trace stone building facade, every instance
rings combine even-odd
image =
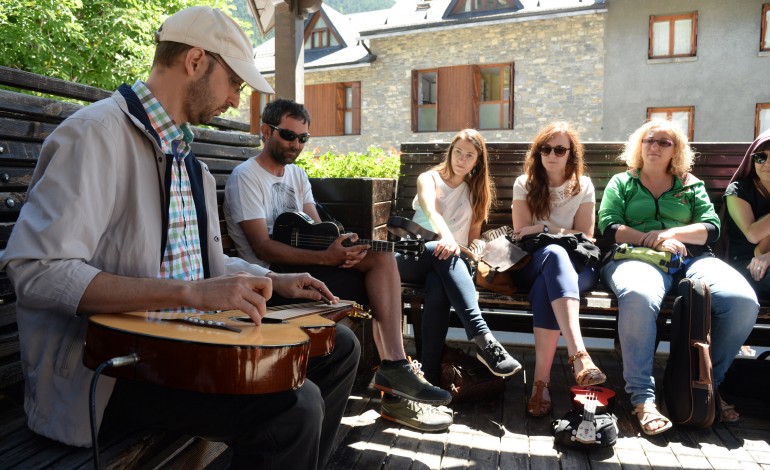
[[[489,141],[529,141],[543,125],[553,120],[566,120],[572,122],[585,140],[600,140],[602,134],[606,13],[581,11],[512,19],[498,22],[485,22],[373,35],[367,42],[369,50],[377,58],[370,63],[355,67],[334,69],[305,70],[305,85],[341,82],[361,82],[361,134],[312,138],[311,146],[323,152],[331,148],[341,152],[355,151],[362,152],[371,145],[383,148],[399,148],[400,143],[446,141],[456,132],[413,132],[411,123],[412,89],[412,71],[457,65],[513,63],[513,129],[481,131]]]

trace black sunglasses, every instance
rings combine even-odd
[[[758,151],[760,152],[756,152],[751,155],[753,162],[757,164],[763,164],[767,161],[768,157],[767,151]]]
[[[559,146],[553,147],[549,145],[542,145],[539,149],[541,156],[547,156],[553,151],[556,157],[563,157],[569,149],[563,146]]]
[[[647,138],[643,138],[641,141],[643,144],[650,145],[650,146],[657,142],[660,147],[670,147],[674,145],[674,143],[672,140],[663,138],[661,139]]]
[[[282,139],[286,141],[291,142],[297,139],[299,143],[304,144],[308,142],[311,137],[309,133],[297,134],[289,130],[283,129],[273,125],[268,124],[268,126],[277,131]]]

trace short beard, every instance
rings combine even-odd
[[[211,104],[210,77],[213,70],[213,62],[212,60],[204,76],[188,85],[187,91],[183,105],[183,110],[188,119],[189,123],[194,125],[205,124],[213,118],[213,112],[207,110]]]

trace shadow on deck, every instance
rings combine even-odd
[[[574,384],[567,360],[566,350],[559,348],[553,367],[551,390],[554,409],[552,417],[530,418],[525,409],[531,386],[525,382],[525,374],[531,381],[531,372],[534,368],[534,347],[508,347],[509,351],[524,364],[525,373],[519,373],[509,381],[504,397],[492,401],[452,406],[454,413],[454,423],[447,431],[439,433],[422,433],[379,418],[379,394],[365,389],[353,390],[337,441],[337,447],[327,469],[530,469],[599,469],[612,468],[635,469],[770,469],[770,417],[767,410],[737,410],[743,414],[739,424],[728,426],[718,424],[709,429],[696,429],[677,426],[658,436],[647,436],[642,433],[623,389],[622,367],[619,357],[612,351],[600,351],[592,353],[593,360],[609,377],[605,386],[618,393],[614,413],[618,416],[619,438],[615,447],[588,451],[579,449],[555,447],[550,431],[552,418],[563,416],[570,408],[569,387]],[[661,354],[656,357],[655,376],[660,384],[667,357]]]

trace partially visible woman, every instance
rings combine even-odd
[[[532,306],[536,357],[533,390],[526,410],[533,416],[544,416],[552,411],[549,388],[551,368],[560,335],[564,336],[575,381],[580,385],[596,385],[604,382],[607,378],[594,364],[586,350],[579,327],[579,293],[594,287],[598,276],[594,267],[578,269],[567,251],[561,245],[551,244],[536,250],[527,265],[521,269],[512,271],[515,282],[531,285],[528,297]],[[595,197],[593,184],[588,176],[584,176],[583,148],[576,130],[566,122],[554,122],[543,128],[535,137],[526,157],[524,173],[516,179],[513,190],[512,219],[514,232],[517,237],[540,233],[582,233],[589,238],[593,238],[595,222]]]
[[[704,183],[690,173],[693,163],[693,154],[686,137],[672,121],[652,120],[639,128],[631,135],[620,158],[626,162],[629,170],[613,177],[606,187],[599,212],[599,226],[606,241],[647,247],[680,255],[685,258],[685,265],[678,273],[665,272],[644,261],[629,259],[608,262],[601,270],[602,281],[618,296],[618,331],[622,353],[624,377],[632,405],[643,432],[650,436],[671,428],[671,421],[657,410],[653,362],[656,346],[656,320],[664,297],[683,276],[704,281],[711,289],[712,321],[711,352],[714,385],[718,386],[756,321],[758,306],[756,295],[746,280],[726,263],[713,256],[709,245],[719,237],[720,221],[708,197]],[[721,421],[734,422],[740,418],[735,410],[723,403]]]
[[[770,187],[770,131],[766,132],[757,137],[750,147],[724,194],[724,199],[727,209],[728,262],[746,278],[761,298],[770,296],[770,278],[767,274],[770,261]]]
[[[487,218],[494,196],[494,189],[489,175],[487,150],[484,139],[478,131],[466,128],[455,135],[441,163],[417,177],[417,193],[413,205],[415,212],[413,220],[424,228],[438,234],[439,240],[426,243],[424,254],[417,259],[398,257],[402,282],[425,282],[424,312],[422,318],[422,368],[428,380],[437,380],[440,373],[440,363],[450,318],[450,306],[454,308],[465,328],[467,337],[475,342],[477,357],[495,375],[504,377],[512,375],[521,369],[520,363],[510,356],[492,334],[481,314],[474,283],[468,262],[461,256],[460,245],[468,246],[469,241],[480,238],[482,224]]]

